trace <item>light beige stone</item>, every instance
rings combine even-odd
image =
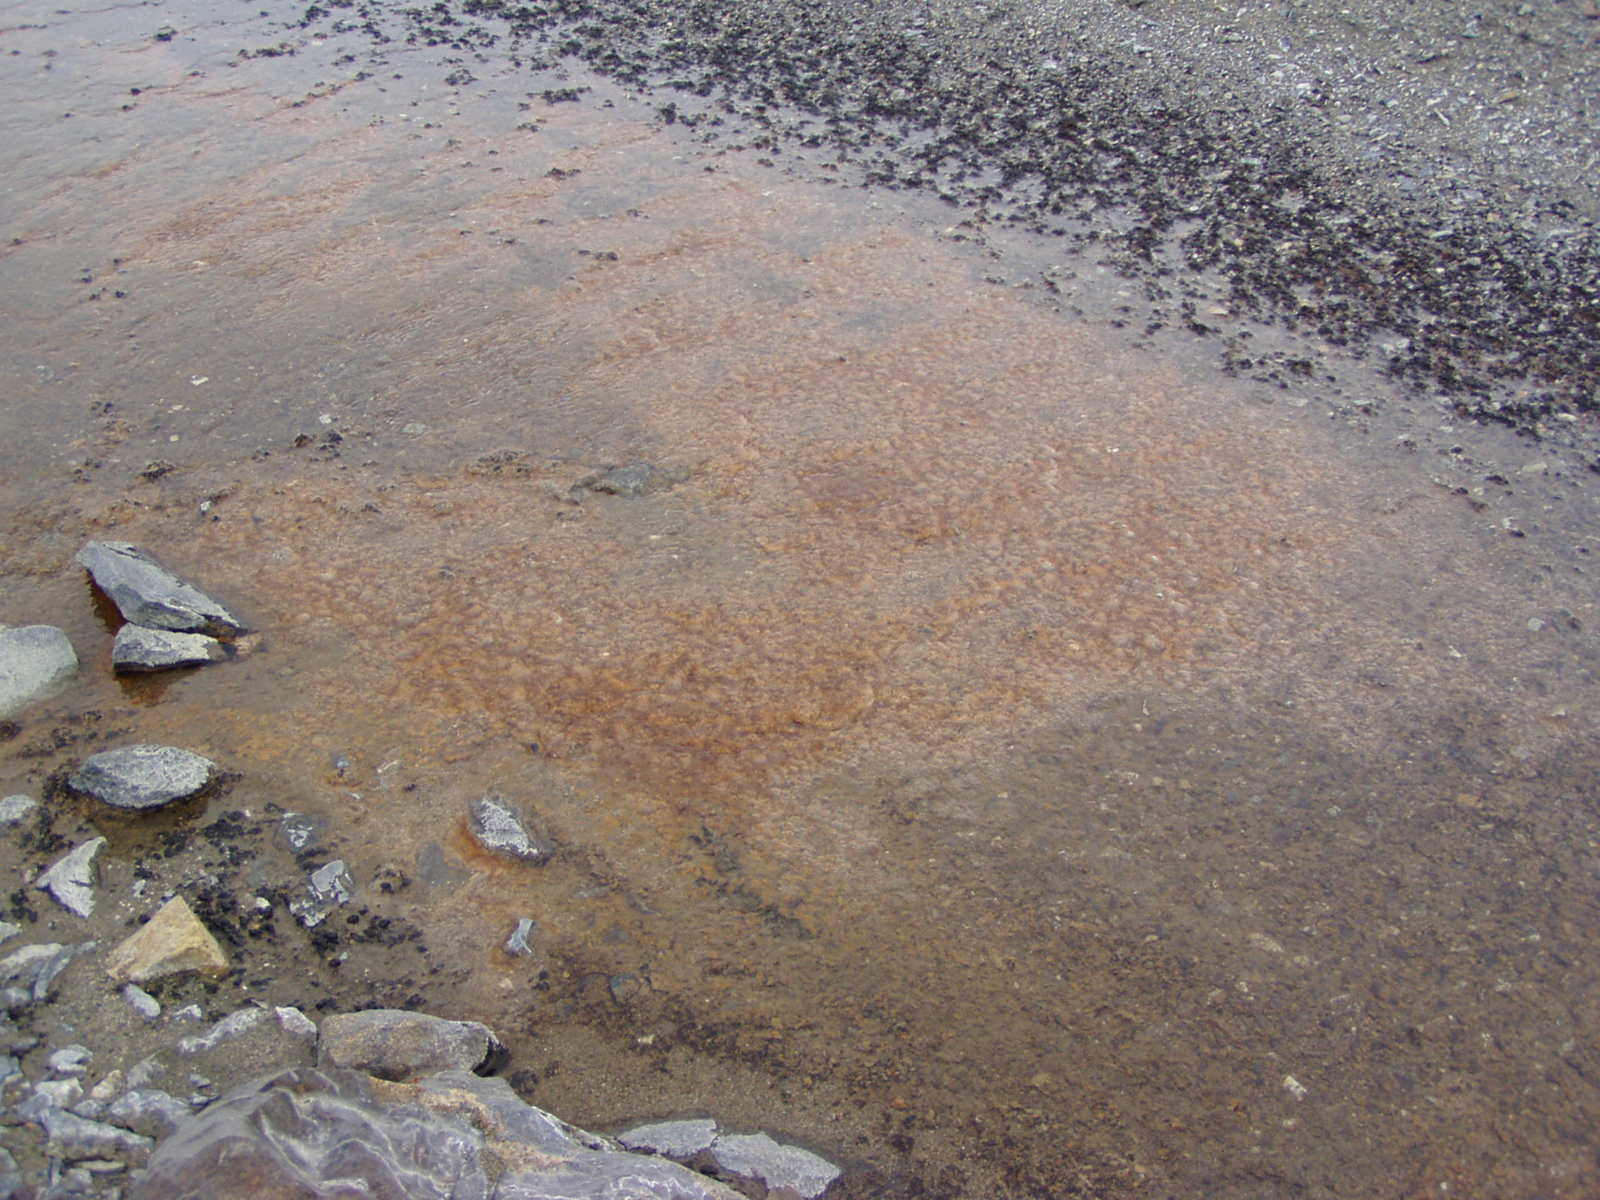
[[[115,949],[110,956],[108,971],[113,978],[124,982],[141,983],[190,970],[217,976],[228,969],[229,963],[216,939],[195,916],[181,897],[175,897],[160,908],[149,922]]]

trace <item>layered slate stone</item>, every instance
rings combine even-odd
[[[226,659],[226,651],[222,643],[206,634],[175,632],[127,624],[118,631],[113,643],[112,658],[114,670],[119,673],[144,673],[206,665]]]
[[[79,663],[70,641],[60,629],[45,624],[17,627],[0,625],[0,719],[14,715],[31,704],[52,694],[77,673]]]
[[[96,899],[94,892],[95,876],[93,862],[95,857],[106,842],[105,837],[97,837],[79,846],[58,860],[35,880],[34,887],[48,891],[63,907],[81,918],[88,918],[94,911]]]
[[[78,792],[89,795],[114,808],[139,811],[153,810],[193,797],[206,789],[215,778],[216,765],[209,760],[179,748],[146,744],[125,747],[93,755],[69,778],[69,785]]]
[[[95,583],[129,622],[148,628],[228,637],[247,632],[243,623],[223,605],[167,570],[153,555],[127,542],[91,541],[78,553],[77,559],[90,573]]]

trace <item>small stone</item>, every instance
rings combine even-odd
[[[0,921],[0,944],[6,941],[20,932],[21,932],[21,926],[7,921]]]
[[[90,1099],[101,1102],[109,1101],[121,1091],[124,1085],[124,1075],[120,1069],[113,1069],[91,1089],[89,1095]]]
[[[96,1158],[117,1158],[130,1152],[147,1153],[152,1145],[151,1139],[114,1126],[76,1116],[60,1108],[47,1108],[30,1118],[45,1130],[49,1150],[69,1161]]]
[[[159,1089],[134,1089],[123,1094],[105,1110],[104,1116],[107,1121],[136,1133],[155,1138],[161,1138],[170,1134],[192,1114],[192,1108],[185,1102]]]
[[[221,642],[204,634],[184,633],[146,628],[128,623],[118,631],[113,643],[113,669],[119,673],[151,672],[205,665],[226,659],[226,652]]]
[[[821,1157],[799,1148],[778,1143],[765,1133],[751,1135],[722,1135],[712,1145],[712,1153],[719,1166],[732,1173],[761,1180],[769,1189],[789,1188],[805,1200],[814,1200],[841,1174],[841,1170]]]
[[[147,1020],[154,1020],[160,1016],[162,1009],[160,1002],[135,984],[127,983],[121,990],[121,994],[138,1015]]]
[[[552,846],[529,835],[520,816],[497,795],[490,794],[473,801],[469,814],[469,830],[476,841],[488,851],[537,865],[547,862],[554,851]]]
[[[77,560],[89,571],[96,585],[118,608],[128,622],[150,628],[225,636],[231,636],[246,632],[245,626],[223,605],[176,577],[147,552],[128,543],[91,541],[77,554]]]
[[[627,1149],[658,1154],[676,1158],[689,1158],[711,1147],[717,1136],[717,1122],[712,1119],[689,1119],[641,1125],[618,1135],[618,1141]]]
[[[181,897],[175,897],[160,908],[150,921],[115,949],[110,956],[107,972],[114,978],[125,982],[140,983],[188,971],[217,976],[228,970],[228,960],[214,937],[195,916]]]
[[[13,795],[0,799],[0,824],[11,825],[19,822],[37,809],[39,803],[26,795]]]
[[[46,1000],[57,978],[75,956],[92,951],[99,944],[92,941],[71,947],[57,943],[34,944],[20,949],[0,962],[0,987],[23,993],[22,1006]],[[8,997],[8,1008],[15,997]]]
[[[45,625],[18,627],[0,625],[0,718],[12,716],[33,703],[54,693],[77,672],[79,663],[70,642],[61,630]]]
[[[146,744],[125,747],[93,755],[69,778],[69,785],[76,791],[90,795],[108,805],[124,810],[149,811],[193,797],[207,788],[215,776],[216,766],[210,760],[175,747]]]
[[[93,1054],[82,1045],[72,1044],[53,1052],[48,1058],[47,1065],[54,1074],[65,1076],[79,1076],[86,1073],[88,1063]]]
[[[380,1009],[333,1016],[323,1021],[318,1058],[318,1067],[352,1068],[386,1080],[400,1081],[442,1070],[461,1069],[488,1075],[500,1065],[506,1050],[488,1027],[476,1022],[460,1022],[402,1010]]]
[[[181,1055],[192,1056],[215,1049],[218,1045],[237,1040],[245,1036],[266,1017],[265,1010],[257,1007],[246,1007],[218,1020],[206,1034],[182,1039],[177,1043]],[[196,1086],[209,1086],[209,1080],[205,1080],[203,1076],[191,1075],[191,1081]]]
[[[517,956],[528,956],[534,952],[530,942],[531,937],[537,929],[537,925],[531,918],[520,918],[516,927],[505,943],[505,948],[508,953]]]
[[[278,1006],[273,1011],[280,1025],[285,1031],[293,1036],[314,1041],[318,1035],[317,1025],[298,1008],[286,1006]]]
[[[80,918],[87,918],[93,913],[96,902],[94,891],[95,875],[93,860],[106,841],[105,837],[97,837],[79,846],[56,862],[35,880],[34,888],[48,891],[59,904]]]
[[[305,927],[312,928],[321,923],[332,909],[349,901],[354,890],[354,883],[343,860],[334,860],[312,872],[309,877],[306,892],[289,903],[290,910]]]
[[[59,1108],[68,1108],[77,1102],[83,1094],[82,1084],[75,1078],[58,1079],[34,1083],[34,1094],[47,1099],[49,1106]]]

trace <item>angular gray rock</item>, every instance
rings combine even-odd
[[[204,634],[175,632],[127,624],[119,629],[113,642],[112,655],[113,669],[119,673],[142,673],[204,665],[224,660],[227,652],[220,641]]]
[[[232,637],[247,631],[243,623],[221,604],[175,576],[147,552],[126,542],[91,541],[77,554],[77,560],[89,571],[97,587],[115,603],[127,621],[149,628]]]
[[[534,953],[531,940],[537,929],[537,924],[531,918],[520,918],[516,927],[506,941],[504,947],[507,953],[516,956],[528,956]]]
[[[669,1156],[675,1158],[689,1158],[711,1147],[717,1136],[717,1121],[710,1119],[687,1119],[641,1125],[620,1134],[617,1139],[626,1149]]]
[[[230,1093],[181,1126],[151,1156],[148,1169],[132,1183],[127,1200],[345,1200],[356,1195],[373,1200],[741,1200],[732,1189],[668,1161],[619,1152],[611,1145],[519,1100],[504,1081],[453,1071],[431,1076],[414,1085],[381,1085],[355,1071],[296,1069],[257,1080]],[[492,1182],[486,1167],[492,1156],[505,1170]]]
[[[820,1196],[841,1173],[840,1168],[812,1153],[797,1147],[780,1144],[764,1133],[750,1135],[720,1135],[710,1149],[719,1167],[732,1173],[761,1180],[769,1189],[788,1188],[806,1200]]]
[[[333,908],[347,903],[353,894],[354,882],[343,860],[334,860],[310,873],[305,893],[290,902],[290,911],[306,928],[312,928],[321,923]]]
[[[61,858],[39,876],[34,883],[35,888],[48,891],[59,904],[80,918],[87,918],[92,915],[96,902],[94,890],[95,876],[93,860],[106,841],[105,837],[97,837],[79,846]]]
[[[159,1138],[171,1135],[193,1112],[188,1103],[158,1089],[148,1088],[127,1091],[111,1103],[104,1113],[106,1121],[146,1137]]]
[[[555,848],[546,840],[531,836],[525,827],[521,816],[498,795],[490,794],[473,801],[469,810],[469,830],[476,841],[490,852],[536,865],[547,863]]]
[[[61,630],[47,625],[16,627],[0,624],[0,718],[11,717],[36,701],[45,698],[56,691],[77,672],[79,664],[70,642]]]
[[[14,795],[0,799],[0,824],[9,825],[18,823],[38,808],[38,802],[25,795]]]
[[[108,805],[125,810],[149,811],[195,796],[209,786],[215,776],[216,766],[209,760],[178,748],[147,744],[120,748],[91,756],[68,781],[73,790],[90,795]]]
[[[505,1056],[505,1049],[488,1027],[478,1022],[460,1022],[402,1010],[381,1009],[331,1016],[321,1024],[317,1066],[360,1070],[382,1079],[400,1081],[443,1070],[459,1069],[488,1074],[499,1067]]]
[[[106,1158],[119,1159],[131,1153],[141,1154],[149,1150],[152,1144],[151,1139],[115,1126],[77,1116],[60,1108],[48,1107],[29,1117],[45,1131],[49,1150],[69,1161]]]

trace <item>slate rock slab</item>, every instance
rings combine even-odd
[[[61,630],[47,624],[17,627],[0,625],[0,718],[13,716],[31,704],[52,694],[77,673],[79,662],[69,640]]]
[[[653,1153],[675,1158],[690,1158],[711,1147],[718,1134],[717,1122],[712,1119],[685,1119],[641,1125],[618,1135],[618,1141],[629,1150]]]
[[[219,602],[172,574],[150,553],[126,542],[91,541],[77,554],[77,561],[88,570],[96,585],[115,604],[128,622],[149,628],[228,637],[247,632],[243,623]]]
[[[226,659],[226,651],[221,642],[205,634],[174,632],[128,624],[119,629],[113,642],[112,655],[113,669],[118,673],[145,673],[205,665]]]
[[[178,748],[147,744],[120,748],[91,756],[69,779],[69,785],[76,791],[90,795],[106,804],[119,809],[141,811],[153,810],[195,796],[211,784],[216,775],[216,765],[209,760]]]
[[[498,795],[490,794],[473,801],[469,809],[469,830],[476,841],[490,852],[540,866],[552,857],[555,847],[549,840],[530,833],[520,815]]]
[[[500,1067],[507,1051],[488,1027],[478,1022],[453,1021],[403,1010],[377,1009],[328,1017],[321,1025],[318,1066],[361,1070],[384,1080],[399,1081],[442,1070],[458,1069],[487,1074]]]
[[[734,1174],[759,1179],[770,1189],[788,1188],[806,1200],[820,1196],[840,1173],[841,1169],[819,1156],[798,1147],[780,1144],[764,1133],[749,1135],[722,1135],[712,1144],[711,1152],[719,1166]]]

